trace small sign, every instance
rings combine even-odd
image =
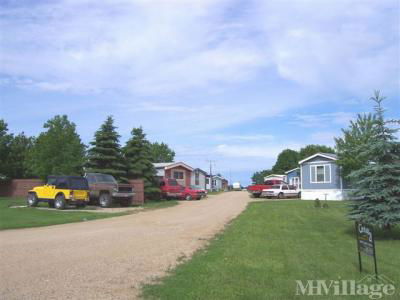
[[[367,225],[360,223],[356,223],[358,250],[358,251],[363,253],[369,256],[374,256],[375,249],[374,242],[373,229]]]
[[[360,272],[362,272],[362,268],[361,253],[364,253],[365,255],[372,256],[374,260],[375,272],[376,277],[378,276],[377,267],[376,256],[375,245],[374,234],[372,226],[365,224],[357,222],[355,223],[356,231],[357,244],[358,248],[359,266]]]

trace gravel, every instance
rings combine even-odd
[[[198,249],[202,247],[231,220],[244,210],[249,200],[247,192],[229,192],[206,198],[200,201],[185,201],[176,206],[167,208],[142,212],[138,214],[80,223],[76,223],[37,228],[0,231],[0,299],[137,299],[141,285],[165,275],[167,270],[174,267],[184,257],[188,258]]]

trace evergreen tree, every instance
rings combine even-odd
[[[361,145],[357,146],[359,160],[368,162],[359,169],[352,172],[349,176],[353,183],[354,192],[352,194],[356,197],[362,198],[362,200],[354,201],[350,206],[350,210],[349,215],[351,219],[383,227],[389,230],[392,225],[400,224],[400,144],[394,135],[397,130],[389,128],[386,124],[384,118],[384,111],[382,107],[382,102],[384,98],[380,96],[379,91],[376,91],[374,97],[370,98],[376,103],[375,110],[374,135],[369,141],[367,146]]]
[[[127,182],[125,167],[123,161],[122,151],[119,142],[120,135],[118,134],[114,125],[114,120],[112,116],[108,116],[106,120],[96,132],[93,141],[90,143],[92,147],[88,150],[87,172],[111,174],[117,181]]]
[[[36,140],[29,157],[28,166],[33,175],[37,176],[44,179],[49,175],[81,175],[83,172],[83,166],[85,158],[85,147],[76,131],[76,125],[68,120],[66,115],[60,116],[58,115],[44,123],[44,128],[48,130],[41,133]]]
[[[175,152],[166,144],[162,142],[162,143],[155,142],[150,144],[150,148],[152,157],[152,162],[154,163],[169,162],[173,162],[175,156]]]
[[[144,179],[144,192],[147,197],[151,197],[155,193],[159,193],[159,188],[157,187],[156,176],[156,172],[151,160],[152,158],[150,147],[150,142],[146,138],[146,136],[141,127],[139,128],[134,128],[131,132],[131,136],[123,150],[126,159],[127,165],[127,174],[129,179]]]

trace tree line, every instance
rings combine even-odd
[[[335,153],[335,150],[333,148],[323,145],[310,144],[302,148],[298,151],[290,149],[286,149],[280,152],[277,158],[276,162],[271,169],[267,169],[260,171],[255,172],[252,177],[252,181],[257,184],[262,184],[264,181],[264,177],[273,174],[283,174],[287,171],[298,167],[298,162],[305,158],[310,156],[319,152],[326,153]]]
[[[8,132],[8,124],[0,118],[0,180],[19,178],[39,178],[44,179],[49,175],[81,175],[86,172],[97,172],[111,174],[120,182],[125,182],[129,179],[144,179],[145,193],[150,194],[158,191],[155,179],[155,170],[152,163],[157,162],[173,162],[176,153],[166,144],[157,142],[151,143],[141,127],[132,129],[130,137],[123,148],[120,143],[120,138],[112,116],[108,116],[106,120],[95,133],[93,139],[88,147],[83,143],[76,130],[76,125],[68,119],[67,115],[58,115],[46,122],[43,126],[45,130],[36,137],[29,137],[22,133],[15,135]]]
[[[350,197],[357,200],[349,202],[349,219],[378,226],[389,230],[392,226],[400,223],[400,143],[396,134],[400,130],[394,126],[400,124],[400,120],[385,120],[385,111],[382,104],[385,99],[377,90],[370,99],[374,104],[374,113],[357,114],[357,120],[351,121],[347,128],[342,129],[342,136],[334,138],[335,142],[335,149],[320,145],[309,145],[297,151],[289,149],[283,150],[278,156],[277,161],[271,169],[256,172],[252,178],[255,183],[262,183],[264,177],[273,173],[281,174],[286,171],[297,167],[299,161],[318,152],[335,153],[339,159],[335,162],[340,166],[341,176],[345,179],[350,189]]]

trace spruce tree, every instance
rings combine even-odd
[[[385,98],[381,97],[379,91],[376,91],[374,97],[370,97],[375,103],[375,114],[374,133],[367,145],[360,145],[358,153],[360,161],[368,161],[359,169],[351,172],[349,176],[353,184],[353,196],[358,197],[362,200],[353,201],[350,207],[349,215],[351,219],[379,226],[389,230],[391,226],[400,223],[400,144],[394,135],[397,130],[389,128],[384,119],[384,111],[382,107],[382,102]]]
[[[90,143],[92,147],[88,150],[87,172],[111,174],[117,181],[127,182],[126,175],[121,148],[119,142],[120,135],[118,134],[114,125],[114,120],[112,116],[108,116],[106,120],[95,134],[94,140]]]
[[[141,127],[139,128],[134,128],[131,132],[131,136],[123,150],[127,164],[127,174],[129,179],[144,179],[144,191],[146,196],[150,197],[154,194],[159,192],[156,181],[156,172],[151,160],[152,160],[152,156],[150,146],[150,142],[146,138],[146,136]]]

